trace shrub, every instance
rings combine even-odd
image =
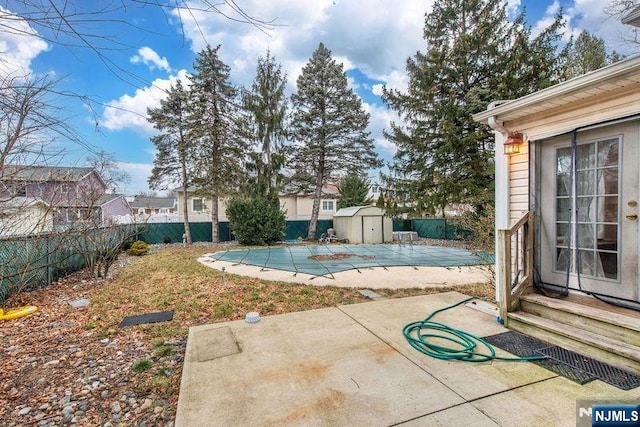
[[[149,246],[146,242],[140,241],[135,241],[131,246],[127,252],[127,254],[135,256],[141,256],[149,252]]]
[[[239,243],[246,245],[267,245],[275,243],[283,239],[286,225],[285,214],[281,211],[278,199],[275,198],[256,197],[248,200],[244,200],[234,199],[229,202],[226,212],[230,225],[231,229]]]
[[[171,242],[171,238],[168,236],[164,236],[163,239],[163,243],[166,244],[170,244]]]

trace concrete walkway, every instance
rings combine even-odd
[[[238,321],[190,328],[183,371],[176,421],[177,427],[214,426],[297,426],[301,425],[370,426],[408,425],[415,426],[451,425],[480,426],[576,426],[576,399],[608,400],[613,399],[640,400],[640,389],[625,392],[601,382],[594,382],[581,386],[529,362],[503,362],[469,363],[433,359],[418,352],[408,345],[401,332],[405,324],[425,317],[433,311],[464,299],[464,295],[454,292],[442,294],[387,300],[267,317],[254,324]],[[492,335],[506,330],[487,314],[464,305],[437,315],[434,320],[482,336]]]

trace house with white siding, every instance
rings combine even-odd
[[[494,102],[486,110],[473,116],[476,121],[487,124],[495,131],[496,224],[496,283],[502,321],[509,327],[635,372],[640,373],[640,282],[639,277],[640,151],[640,56],[636,56],[515,100]]]

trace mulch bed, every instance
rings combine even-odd
[[[164,351],[158,352],[158,343],[154,343],[138,328],[127,328],[115,334],[106,334],[98,327],[100,320],[91,318],[87,308],[72,308],[69,301],[85,298],[91,300],[92,292],[103,284],[104,280],[89,278],[86,272],[78,272],[45,289],[16,295],[2,305],[8,309],[23,305],[35,305],[39,308],[34,314],[18,319],[0,322],[0,425],[5,426],[37,425],[42,426],[64,425],[101,426],[131,425],[142,426],[173,426],[178,396],[162,396],[153,393],[150,383],[161,381],[179,381],[181,373],[186,340],[159,343]],[[138,373],[132,369],[133,364],[147,358],[152,362],[150,370]]]

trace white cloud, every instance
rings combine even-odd
[[[431,8],[432,0],[405,0],[401,5],[385,0],[369,0],[364,7],[359,0],[328,0],[305,2],[294,0],[275,0],[267,2],[259,0],[247,0],[241,5],[248,14],[268,21],[276,17],[275,26],[266,34],[252,25],[238,24],[220,15],[200,12],[195,9],[188,13],[181,12],[185,34],[190,41],[194,52],[202,50],[208,43],[213,46],[221,44],[220,56],[224,62],[232,66],[232,76],[237,83],[248,85],[253,78],[257,57],[265,54],[268,49],[283,65],[289,77],[289,87],[294,88],[300,69],[299,64],[306,64],[321,41],[331,50],[336,61],[344,63],[345,70],[358,68],[366,74],[380,80],[380,76],[390,75],[393,70],[404,70],[406,60],[423,46],[422,34],[425,12]]]
[[[130,62],[135,64],[139,63],[143,63],[153,70],[157,68],[163,70],[167,72],[172,72],[168,61],[165,56],[161,58],[159,54],[149,47],[144,47],[138,49],[138,54],[130,58]]]
[[[2,52],[0,59],[0,73],[4,76],[10,75],[18,77],[22,77],[31,73],[31,63],[34,58],[49,48],[48,44],[37,35],[36,31],[32,29],[27,21],[8,10],[0,6],[0,21],[2,24],[2,30],[0,33],[0,52]]]
[[[126,188],[119,188],[118,191],[127,194],[138,194],[142,192],[150,193],[147,180],[151,173],[153,166],[152,164],[137,163],[119,162],[118,165],[119,170],[128,173],[131,178],[130,182],[122,186]]]
[[[623,25],[620,21],[620,17],[610,16],[606,14],[605,9],[608,2],[603,2],[600,0],[575,0],[574,5],[566,10],[571,19],[571,29],[573,34],[577,35],[582,29],[586,29],[591,33],[605,40],[606,47],[611,50],[614,49],[625,54],[630,55],[640,52],[638,43],[630,43],[629,40],[633,40],[635,35],[635,27],[628,25]]]
[[[389,109],[384,106],[380,106],[363,103],[363,107],[370,115],[370,122],[369,129],[371,132],[374,139],[374,142],[382,159],[386,161],[390,160],[397,151],[397,146],[383,137],[383,129],[389,129],[390,122],[400,122],[401,120],[395,111]]]
[[[634,28],[630,26],[621,24],[619,17],[613,17],[606,14],[605,10],[607,3],[600,0],[575,0],[571,5],[563,9],[563,16],[566,21],[566,26],[563,37],[564,42],[568,42],[571,36],[577,37],[583,29],[603,39],[608,49],[617,51],[628,55],[638,53],[638,44],[627,42],[634,38]],[[552,24],[561,6],[558,0],[548,6],[543,17],[533,25],[532,35],[536,36],[545,28]]]
[[[166,97],[166,91],[179,79],[186,84],[186,70],[180,70],[176,76],[172,76],[167,79],[155,79],[149,87],[135,90],[134,95],[125,94],[118,99],[110,101],[105,108],[100,124],[107,129],[114,131],[128,129],[144,135],[151,135],[155,133],[153,126],[147,121],[147,108],[154,108],[160,105],[160,101]]]

